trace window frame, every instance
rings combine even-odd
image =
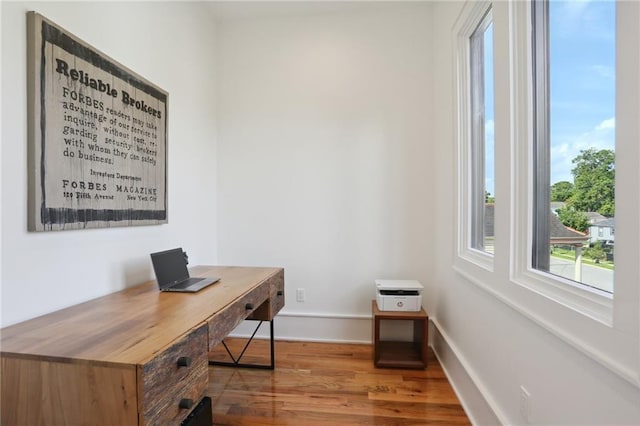
[[[493,22],[491,6],[489,7],[469,38],[469,64],[470,70],[469,77],[471,132],[469,140],[471,158],[469,159],[470,167],[471,210],[470,215],[470,248],[492,255],[485,246],[486,232],[485,228],[486,212],[486,158],[485,154],[486,144],[486,124],[485,98],[486,91],[485,84],[485,48],[484,37],[487,30]]]
[[[537,222],[542,220],[548,222],[550,210],[545,202],[536,204],[536,200],[549,200],[549,178],[540,183],[538,179],[539,173],[546,177],[549,173],[549,144],[537,145],[539,133],[548,133],[549,113],[547,106],[549,99],[549,91],[547,65],[548,57],[546,51],[548,45],[546,16],[546,2],[534,1],[512,6],[520,15],[515,19],[530,24],[516,31],[520,31],[518,43],[522,52],[529,52],[519,56],[518,64],[512,64],[519,69],[527,71],[526,89],[520,91],[518,98],[514,99],[515,103],[530,106],[525,110],[521,110],[513,120],[515,129],[519,134],[517,139],[528,142],[514,146],[519,166],[514,168],[512,200],[519,204],[514,210],[518,211],[512,232],[516,239],[513,270],[511,279],[515,283],[521,285],[603,324],[609,326],[613,325],[613,295],[608,293],[544,271],[545,257],[547,271],[549,267],[549,233],[548,226],[537,226]],[[540,24],[541,32],[536,32],[533,25]],[[533,3],[542,3],[545,7],[533,7]],[[536,90],[539,84],[543,85],[544,90]],[[531,194],[527,197],[517,196],[519,194]],[[526,175],[516,170],[527,170]],[[524,151],[521,145],[526,145]]]
[[[638,250],[635,242],[640,235],[640,227],[637,221],[640,193],[624,189],[625,195],[621,196],[622,186],[616,186],[616,223],[621,222],[627,231],[616,248],[616,286],[614,295],[533,268],[533,227],[535,163],[533,108],[534,102],[532,54],[532,13],[531,1],[509,3],[511,80],[513,84],[511,100],[512,149],[511,224],[510,282],[517,288],[512,293],[499,293],[503,300],[548,331],[634,385],[640,388],[640,290],[636,279],[640,271],[637,260],[631,260]],[[637,78],[640,62],[640,50],[632,43],[640,38],[637,20],[640,16],[640,5],[629,2],[618,2],[616,14],[616,151],[616,179],[623,181],[634,181],[640,178],[632,163],[640,158],[640,149],[633,143],[640,134],[640,125],[637,119],[631,118],[640,108],[640,101],[636,98],[640,90],[640,83]],[[618,251],[623,246],[627,249]]]
[[[469,2],[465,5],[464,20],[456,22],[456,67],[457,71],[456,94],[458,117],[456,140],[457,155],[456,168],[457,205],[456,212],[456,247],[457,257],[489,271],[493,271],[494,255],[484,250],[484,202],[485,196],[484,139],[485,135],[484,116],[484,66],[483,37],[477,36],[479,31],[483,33],[493,21],[492,14],[492,3],[488,1]],[[473,84],[473,80],[482,82],[479,86]],[[477,109],[482,109],[482,114],[476,114]]]
[[[547,200],[550,200],[550,143],[549,139],[550,125],[550,112],[548,106],[550,102],[549,53],[549,34],[548,15],[549,11],[548,2],[535,0],[530,4],[533,9],[531,14],[532,30],[531,50],[533,56],[531,60],[532,72],[532,110],[534,115],[532,128],[533,156],[533,170],[536,170],[536,178],[532,180],[533,191],[534,195],[532,205],[533,210],[532,261],[534,269],[544,272],[550,271],[550,235],[549,222],[551,214]]]
[[[614,297],[550,274],[532,269],[533,201],[533,149],[531,1],[494,2],[492,6],[494,39],[494,76],[501,84],[495,86],[495,124],[496,192],[500,197],[500,207],[496,211],[496,256],[482,258],[480,251],[468,249],[468,226],[464,213],[469,205],[467,163],[468,110],[464,95],[469,74],[464,61],[467,47],[463,36],[472,32],[475,27],[470,23],[487,5],[468,0],[462,7],[452,31],[454,90],[453,130],[455,139],[454,197],[455,235],[452,269],[467,283],[475,286],[549,333],[631,384],[640,388],[640,286],[637,281],[640,271],[640,264],[637,260],[637,242],[640,238],[640,224],[636,218],[640,207],[640,185],[632,185],[640,180],[637,164],[640,160],[640,146],[634,142],[640,139],[640,121],[636,118],[640,107],[640,50],[637,45],[640,38],[640,2],[617,2],[616,27],[616,179],[630,184],[616,186],[616,224],[626,230],[616,237],[616,285]]]

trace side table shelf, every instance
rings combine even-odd
[[[428,316],[424,309],[416,312],[396,311],[380,311],[375,300],[372,300],[372,311],[374,322],[373,332],[374,352],[374,366],[381,368],[399,368],[422,369],[427,367]],[[380,340],[380,329],[381,321],[391,321],[394,320],[413,321],[413,341],[409,342],[386,340]]]

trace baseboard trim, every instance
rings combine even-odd
[[[474,371],[469,362],[445,331],[440,326],[436,318],[431,317],[432,329],[430,334],[431,346],[446,375],[468,416],[474,425],[483,425],[510,424],[506,417],[493,398],[491,393]]]
[[[323,313],[303,313],[281,312],[274,318],[274,335],[276,340],[342,343],[348,343],[371,344],[372,340],[371,315],[354,315]],[[255,321],[244,321],[229,336],[234,337],[249,337],[255,329]],[[268,327],[261,327],[256,334],[256,338],[268,338]]]
[[[278,317],[289,317],[312,318],[341,319],[369,320],[373,318],[371,314],[366,315],[360,314],[344,314],[322,313],[291,312],[284,311],[279,313],[278,312]]]

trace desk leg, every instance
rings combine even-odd
[[[270,365],[258,364],[252,364],[242,363],[241,360],[244,354],[261,325],[264,321],[260,320],[250,338],[249,338],[240,354],[236,359],[222,339],[222,343],[229,356],[232,360],[231,362],[217,361],[213,361],[209,360],[209,365],[236,367],[246,368],[269,369],[273,370],[275,367],[275,352],[273,319],[269,321],[270,325]]]
[[[274,369],[275,367],[275,355],[274,334],[274,327],[273,318],[270,322],[270,369]]]

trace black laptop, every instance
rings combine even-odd
[[[218,281],[218,277],[209,278],[190,277],[187,267],[187,260],[186,255],[181,247],[160,252],[150,254],[156,278],[160,291],[181,292],[196,292]]]

